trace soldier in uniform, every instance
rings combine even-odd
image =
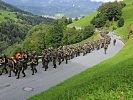
[[[108,48],[108,44],[104,44],[104,49],[106,55],[106,53]]]
[[[59,49],[58,54],[58,58],[59,66],[61,63],[61,55],[62,57],[61,52]]]
[[[68,62],[68,51],[66,49],[64,52],[64,57],[66,61],[66,65]]]
[[[8,67],[9,67],[9,76],[8,77],[11,77],[11,72],[14,72],[16,77],[17,76],[16,65],[15,62],[16,60],[14,59],[14,57],[11,58],[11,59],[8,60]],[[15,60],[15,61],[14,60]]]
[[[61,53],[61,57],[63,63],[64,60],[64,53],[62,48]]]
[[[47,54],[44,54],[42,60],[43,67],[41,68],[45,68],[45,71],[47,71],[48,67],[48,59]]]
[[[35,57],[32,57],[31,63],[30,63],[32,71],[32,75],[34,75],[34,73],[37,73],[37,68],[36,70],[37,62],[37,61]]]
[[[9,73],[8,72],[7,68],[5,67],[7,67],[8,59],[5,54],[4,54],[2,58],[1,65],[2,63],[3,69],[2,67],[2,72],[0,74],[1,76],[5,70],[5,74]]]
[[[116,39],[113,40],[113,44],[115,47],[116,41]]]
[[[38,64],[38,56],[35,50],[33,53],[33,55],[37,62],[37,66]]]
[[[52,61],[53,59],[53,66],[55,67],[52,67],[56,69],[57,65],[56,66],[56,61],[57,57],[56,56],[56,52],[54,52],[52,59],[53,57]]]

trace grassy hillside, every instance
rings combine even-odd
[[[0,9],[8,12],[13,12],[17,17],[19,19],[23,20],[26,24],[33,25],[37,25],[43,22],[46,23],[50,24],[50,23],[54,21],[53,19],[49,18],[47,18],[40,16],[35,15],[29,12],[24,11],[16,7],[5,2],[4,1],[4,0],[0,2],[1,4],[0,5]]]
[[[123,7],[122,14],[123,19],[124,17],[125,22],[124,26],[120,28],[119,28],[114,32],[117,34],[123,37],[127,37],[129,32],[129,28],[131,25],[132,23],[133,25],[133,5],[130,5],[126,6],[124,9]],[[132,0],[131,1],[133,2]]]
[[[97,13],[95,13],[97,12],[93,13],[90,15],[86,16],[86,17],[79,20],[78,21],[71,24],[68,26],[73,27],[77,26],[84,27],[90,25],[90,22],[94,16],[96,16]]]
[[[11,20],[17,21],[18,20],[15,14],[13,14],[13,13],[2,10],[0,10],[0,23],[8,19],[13,19]]]
[[[133,3],[133,0],[125,0],[123,1],[127,4],[129,4]]]

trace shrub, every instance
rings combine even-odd
[[[97,28],[103,27],[106,23],[107,18],[104,14],[100,13],[98,15],[92,19],[91,24],[92,24]]]
[[[125,19],[121,18],[120,19],[118,22],[118,27],[122,27],[124,24],[124,20]]]

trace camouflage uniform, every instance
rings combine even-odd
[[[46,72],[48,68],[48,59],[47,54],[44,54],[42,59],[43,69],[44,67]]]

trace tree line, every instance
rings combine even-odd
[[[7,20],[7,21],[0,23],[0,38],[1,36],[0,41],[0,51],[2,51],[15,43],[19,42],[23,40],[24,40],[25,37],[30,28],[30,26],[28,25],[24,25],[16,22],[12,20]]]

